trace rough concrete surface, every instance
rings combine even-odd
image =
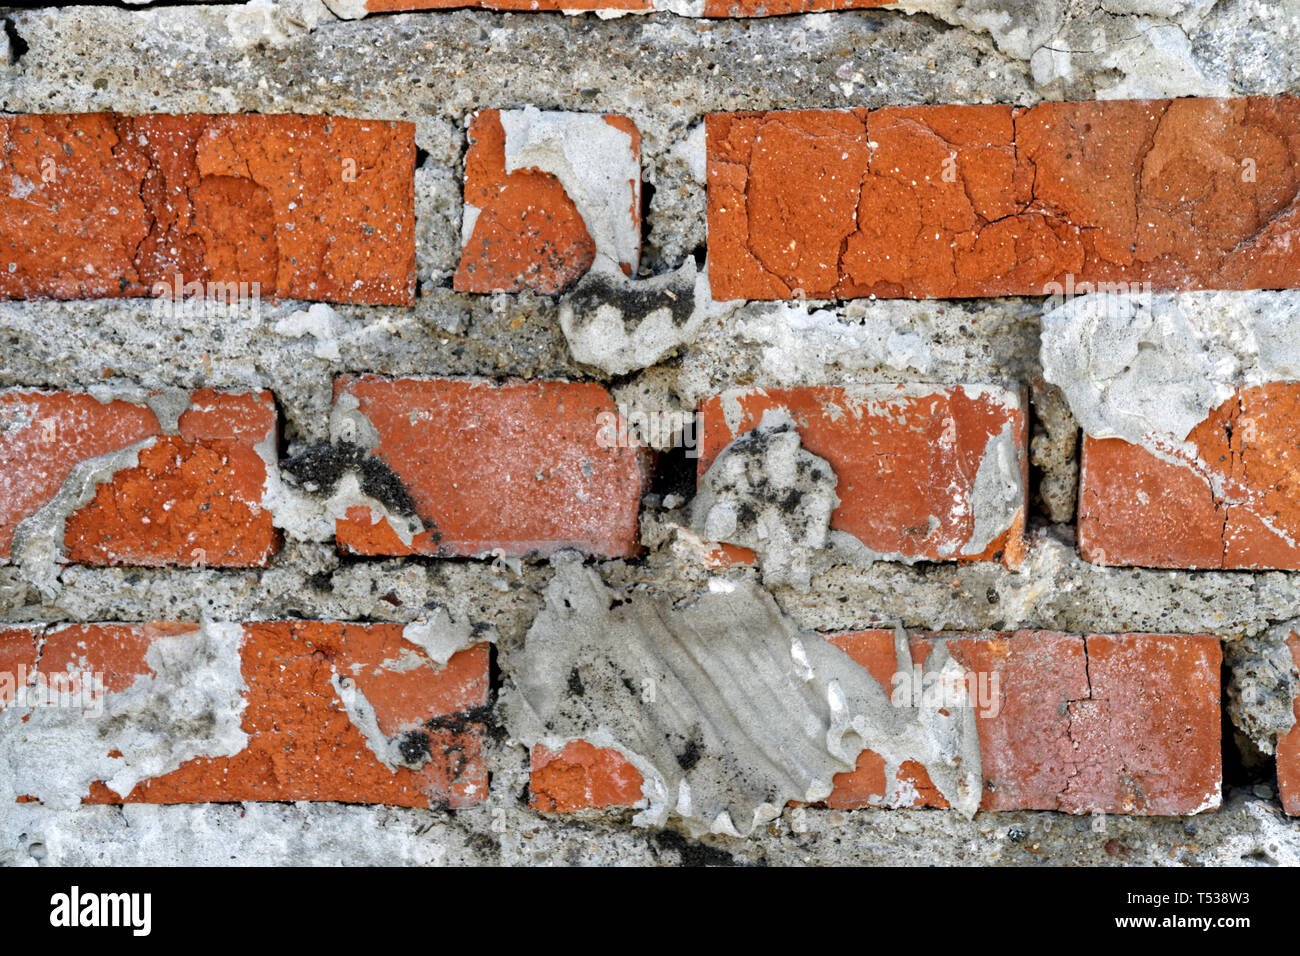
[[[1103,312],[1090,327],[1109,342],[1105,380],[1034,299],[716,304],[708,302],[701,121],[707,111],[1275,93],[1300,91],[1300,0],[929,0],[878,10],[737,21],[703,21],[668,13],[612,18],[460,10],[341,19],[313,0],[221,6],[0,8],[0,112],[303,112],[412,121],[416,127],[416,307],[262,303],[239,314],[157,314],[146,300],[0,302],[0,388],[270,388],[278,398],[285,432],[283,497],[301,508],[267,569],[68,567],[43,590],[16,565],[0,565],[0,623],[307,618],[399,622],[434,657],[491,634],[502,674],[528,674],[528,638],[548,633],[548,599],[564,571],[538,560],[343,559],[328,541],[328,516],[367,493],[363,475],[347,469],[324,495],[292,480],[292,460],[332,441],[366,442],[331,411],[333,377],[343,373],[550,378],[605,382],[618,399],[675,411],[731,386],[978,382],[1030,389],[1033,437],[1028,552],[1018,572],[990,562],[954,565],[851,561],[833,548],[811,549],[804,582],[761,584],[762,568],[706,569],[681,487],[657,488],[642,508],[643,558],[588,563],[602,586],[629,597],[621,617],[656,602],[684,608],[721,585],[759,596],[788,627],[826,632],[892,625],[940,630],[1040,628],[1084,632],[1209,632],[1247,648],[1229,713],[1259,748],[1283,728],[1278,705],[1295,674],[1273,660],[1276,628],[1300,615],[1300,574],[1097,568],[1078,557],[1072,524],[1077,422],[1140,440],[1152,426],[1177,435],[1233,371],[1291,362],[1296,308],[1273,292],[1262,309],[1248,294],[1162,299],[1116,333]],[[1071,817],[1066,814],[788,808],[732,825],[746,836],[691,835],[692,813],[633,820],[636,810],[547,815],[527,808],[528,753],[516,722],[495,702],[486,756],[493,780],[488,804],[458,812],[308,803],[123,807],[0,803],[0,863],[11,865],[164,863],[441,864],[1300,864],[1300,825],[1283,816],[1267,767],[1232,766],[1222,809],[1188,818]],[[638,282],[603,272],[563,296],[459,294],[450,287],[460,251],[465,124],[473,110],[527,108],[626,114],[641,131],[644,220]],[[1160,375],[1175,391],[1157,407],[1120,418],[1129,375]],[[1258,316],[1252,341],[1179,331],[1189,314],[1238,330]],[[1131,356],[1155,362],[1143,341],[1182,349],[1167,367],[1124,371]],[[172,740],[156,751],[160,767],[186,750]],[[1079,315],[1093,307],[1082,298],[1060,306]]]

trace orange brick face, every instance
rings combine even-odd
[[[572,812],[577,810],[613,806],[631,806],[640,800],[643,775],[615,749],[595,747],[584,741],[576,741],[568,744],[557,754],[539,745],[532,750],[530,782],[531,807],[548,812]]]
[[[171,803],[305,800],[420,806],[470,807],[486,798],[487,772],[481,754],[483,727],[475,712],[489,701],[488,648],[482,644],[454,655],[440,670],[415,646],[403,640],[401,626],[296,621],[247,624],[239,651],[247,704],[241,724],[249,739],[246,748],[233,756],[193,758],[171,772],[140,782],[127,794],[116,794],[102,783],[92,784],[86,803]],[[82,671],[102,674],[108,698],[152,672],[145,658],[151,643],[160,636],[196,634],[194,625],[177,624],[73,625],[45,633],[40,665],[43,672]],[[381,734],[402,741],[402,753],[421,766],[389,768],[376,756],[361,729],[354,725],[330,679],[340,676],[352,681],[373,708]],[[26,660],[33,640],[30,631],[0,631],[0,663],[15,657]],[[105,737],[106,754],[111,756],[111,733]]]
[[[273,397],[267,392],[231,394],[204,389],[192,393],[188,410],[180,416],[176,434],[164,434],[155,414],[146,406],[117,401],[102,403],[85,393],[0,392],[0,558],[9,558],[14,534],[20,523],[54,500],[79,464],[139,444],[137,463],[99,476],[90,500],[66,516],[63,541],[67,561],[80,564],[253,566],[264,564],[279,547],[279,535],[261,501],[267,465],[254,446],[276,436],[277,416]]]
[[[580,211],[557,174],[530,166],[508,171],[506,158],[507,136],[499,110],[484,110],[471,117],[464,181],[465,207],[476,211],[471,232],[464,236],[462,252],[453,284],[460,291],[480,293],[530,291],[554,295],[574,285],[591,267],[599,250]],[[640,138],[636,126],[624,116],[606,115],[605,122],[629,134],[630,165],[639,166]],[[640,235],[642,211],[635,202],[622,213],[627,230]],[[623,261],[618,264],[627,275],[635,273],[636,261]],[[554,118],[577,117],[582,114],[550,114]],[[634,195],[639,195],[639,179],[631,184]]]
[[[1300,509],[1296,504],[1297,448],[1300,444],[1300,385],[1287,382],[1241,389],[1186,436],[1192,452],[1171,448],[1165,457],[1118,439],[1084,439],[1080,487],[1079,540],[1083,556],[1096,564],[1189,568],[1291,569],[1300,567]]]
[[[539,382],[498,384],[468,379],[387,379],[365,376],[337,380],[336,395],[352,395],[381,438],[374,452],[403,482],[427,530],[406,546],[381,518],[360,507],[336,525],[339,547],[358,554],[425,554],[473,556],[500,550],[509,555],[548,554],[569,547],[604,556],[631,556],[638,551],[638,515],[649,464],[643,450],[601,447],[597,440],[600,416],[615,411],[608,393],[600,385]]]
[[[992,443],[1005,431],[1010,434],[1022,490],[1026,466],[1026,419],[1022,402],[1015,395],[972,387],[935,390],[882,387],[863,392],[834,387],[736,390],[701,403],[699,474],[704,474],[725,445],[758,425],[765,410],[784,408],[795,421],[804,447],[828,461],[838,477],[836,491],[841,503],[831,517],[831,527],[849,533],[875,552],[911,559],[948,560],[1000,560],[1014,567],[1023,558],[1024,491],[1009,521],[986,545],[971,547],[977,521],[990,516],[976,514],[971,494],[976,477]]]
[[[999,106],[890,107],[872,110],[713,114],[707,120],[710,279],[716,299],[996,296],[1049,294],[1065,282],[1144,283],[1157,290],[1286,288],[1300,282],[1300,264],[1293,253],[1300,175],[1291,159],[1300,149],[1300,98],[1284,97],[1046,104],[1027,109]]]
[[[340,302],[414,304],[414,127],[410,124],[316,116],[268,115],[124,117],[114,114],[16,115],[0,119],[0,177],[19,185],[0,198],[0,298],[68,299],[155,295],[160,282],[173,290],[184,283],[259,283],[261,296]]]

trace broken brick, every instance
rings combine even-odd
[[[634,124],[624,116],[522,110],[512,111],[486,110],[474,114],[470,120],[464,182],[465,215],[461,256],[453,281],[459,291],[482,293],[532,291],[548,295],[564,291],[590,270],[600,254],[609,258],[625,275],[635,275],[640,232],[640,136]],[[510,170],[512,156],[530,145],[526,142],[511,142],[512,129],[526,140],[535,122],[550,126],[554,135],[572,126],[572,135],[583,136],[579,125],[601,122],[626,134],[626,144],[620,149],[588,152],[578,161],[565,152],[566,168],[540,168],[532,162]],[[588,203],[587,214],[609,220],[609,236],[598,232],[596,222],[587,223],[578,203]],[[583,179],[578,194],[570,197],[562,178],[565,174]],[[616,203],[624,190],[626,202],[612,209],[600,209],[601,204]],[[613,247],[601,249],[602,236]]]
[[[1293,712],[1297,722],[1289,732],[1278,737],[1276,747],[1277,784],[1282,805],[1286,813],[1293,816],[1300,815],[1300,693],[1293,703]],[[1286,642],[1294,663],[1300,668],[1300,636],[1292,631]]]
[[[190,803],[260,801],[332,801],[424,807],[444,804],[455,808],[475,805],[486,798],[488,779],[481,752],[484,728],[475,711],[488,703],[488,646],[481,644],[456,654],[440,669],[418,647],[403,639],[401,625],[293,621],[246,624],[239,652],[247,706],[241,718],[248,745],[234,756],[194,757],[172,771],[140,782],[127,794],[117,794],[100,781],[91,785],[85,803]],[[145,658],[152,643],[161,636],[197,634],[196,625],[168,624],[77,625],[55,628],[44,635],[41,671],[102,673],[108,699],[153,672]],[[379,758],[362,728],[353,723],[331,680],[350,679],[373,709],[379,732],[390,742],[399,740],[409,765],[390,767]],[[0,631],[0,653],[23,642],[23,632]],[[111,730],[103,733],[106,756],[115,757]]]
[[[920,666],[940,640],[966,673],[979,736],[985,810],[1024,809],[1147,814],[1192,813],[1218,806],[1221,777],[1219,688],[1220,649],[1216,638],[1205,635],[1077,635],[1040,631],[983,635],[910,634],[912,660]],[[898,769],[896,781],[888,781],[883,757],[865,749],[854,772],[837,775],[827,806],[845,809],[871,805],[947,806],[920,764],[909,760]],[[895,637],[893,631],[875,630],[834,635],[828,638],[871,672],[887,693],[894,693]]]
[[[0,174],[10,186],[0,197],[0,298],[78,298],[171,295],[186,284],[258,284],[257,295],[324,301],[408,305],[414,303],[414,129],[413,124],[319,116],[273,115],[124,116],[108,114],[23,115],[0,118]]]
[[[765,411],[782,408],[794,419],[804,448],[829,462],[838,480],[836,491],[841,503],[831,516],[830,528],[851,535],[874,553],[902,560],[1000,560],[1014,568],[1023,559],[1027,425],[1023,399],[1003,390],[985,387],[871,386],[865,388],[815,387],[784,389],[735,389],[707,400],[700,405],[698,474],[702,476],[727,444],[759,424]],[[748,559],[748,551],[727,545],[726,557]],[[983,489],[997,483],[1002,493],[982,499]]]
[[[1300,153],[1300,97],[1273,97],[1048,103],[1026,109],[982,105],[714,114],[707,118],[710,285],[718,300],[879,297],[957,297],[1051,294],[1069,282],[1155,290],[1289,288],[1300,282],[1300,260],[1295,256],[1300,172],[1291,158]]]
[[[372,375],[336,379],[335,399],[354,398],[380,440],[370,451],[400,479],[426,529],[405,545],[385,519],[367,506],[356,506],[335,526],[339,548],[358,554],[477,556],[499,553],[509,556],[548,555],[567,547],[606,557],[627,557],[639,552],[638,524],[640,501],[648,476],[649,458],[643,449],[602,446],[598,440],[602,416],[616,413],[610,394],[600,385],[537,381],[499,384],[476,379],[410,378],[391,380]]]
[[[530,779],[531,807],[548,812],[571,812],[583,809],[633,805],[640,801],[643,776],[621,753],[611,748],[597,748],[584,740],[567,743],[558,753],[539,745],[532,750]]]
[[[10,560],[14,534],[23,521],[47,506],[67,509],[62,542],[67,562],[92,565],[203,565],[232,567],[264,565],[279,546],[280,537],[261,502],[267,466],[256,446],[261,444],[272,456],[277,419],[274,400],[268,391],[237,394],[204,389],[192,393],[188,409],[180,415],[175,434],[165,434],[155,414],[146,405],[117,401],[102,402],[90,395],[68,392],[0,391],[0,560]],[[135,459],[94,477],[90,499],[77,506],[79,486],[68,480],[98,457],[134,448]]]
[[[1300,569],[1300,506],[1296,506],[1300,434],[1300,383],[1271,383],[1241,389],[1188,434],[1181,446],[1162,449],[1162,454],[1122,440],[1085,437],[1081,462],[1078,532],[1081,554],[1090,562],[1103,565],[1177,568]]]

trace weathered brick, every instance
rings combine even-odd
[[[601,446],[597,440],[600,416],[616,411],[608,392],[599,385],[540,381],[499,384],[477,379],[388,379],[362,375],[337,379],[334,396],[354,398],[380,439],[372,451],[402,482],[427,530],[415,536],[408,548],[382,517],[358,506],[335,525],[339,547],[357,554],[476,556],[500,550],[508,555],[549,554],[568,547],[615,558],[637,554],[639,506],[650,466],[644,450]]]
[[[138,783],[128,794],[117,794],[101,782],[92,783],[84,801],[94,803],[169,803],[308,800],[419,806],[442,804],[463,808],[484,800],[489,779],[481,753],[483,726],[472,712],[488,703],[488,647],[482,644],[456,654],[441,670],[415,645],[403,640],[401,625],[296,621],[247,624],[239,652],[247,706],[241,718],[248,745],[234,756],[195,757],[174,770]],[[196,625],[174,624],[101,624],[58,627],[44,634],[40,671],[102,673],[108,701],[140,678],[154,673],[145,656],[159,636],[198,635]],[[349,679],[373,708],[379,731],[388,739],[400,739],[413,758],[429,754],[421,766],[385,766],[361,729],[352,722],[331,679]],[[0,631],[0,654],[31,645],[30,631]],[[112,727],[102,731],[106,756],[114,756]]]
[[[1036,631],[990,634],[910,634],[913,663],[921,666],[940,640],[965,671],[975,713],[984,786],[983,811],[1024,809],[1162,815],[1194,813],[1219,806],[1221,777],[1219,686],[1221,654],[1217,638],[1206,635],[1083,635]],[[618,752],[585,745],[564,763],[565,776],[549,777],[534,753],[532,787],[546,809],[570,810],[609,805],[632,805],[641,795],[628,776],[637,773]],[[826,805],[841,810],[868,806],[947,807],[920,761],[904,761],[890,780],[883,756],[869,749],[861,753],[855,771],[838,774]],[[888,693],[897,694],[911,675],[896,675],[894,631],[875,630],[832,635],[827,638],[870,672]],[[1291,746],[1300,768],[1300,742]]]
[[[795,421],[804,447],[828,461],[837,475],[840,504],[831,517],[831,527],[854,536],[874,552],[907,560],[1000,560],[1013,568],[1023,559],[1027,429],[1023,398],[1005,390],[983,386],[951,387],[885,385],[851,388],[734,389],[700,404],[698,474],[703,475],[725,445],[758,425],[765,410],[785,409]],[[1013,500],[980,501],[974,491],[982,469],[1010,471],[1009,479],[1019,485]],[[726,553],[737,559],[748,553],[728,546]]]
[[[1277,781],[1281,802],[1286,813],[1294,816],[1300,814],[1300,695],[1297,696],[1293,706],[1296,722],[1291,731],[1278,737],[1276,748]],[[1287,644],[1294,662],[1300,668],[1300,636],[1292,631],[1287,640]]]
[[[1296,474],[1300,451],[1300,383],[1271,383],[1241,389],[1190,432],[1183,447],[1165,449],[1163,456],[1123,440],[1085,438],[1081,462],[1078,532],[1081,553],[1090,562],[1106,565],[1182,568],[1300,569],[1300,509]]]
[[[462,238],[462,254],[453,281],[457,290],[478,293],[532,291],[553,295],[569,287],[591,268],[599,253],[609,256],[627,276],[635,273],[640,232],[640,135],[633,122],[624,116],[556,112],[484,110],[473,115],[470,121],[464,183],[465,220]],[[564,169],[544,169],[530,163],[508,170],[512,155],[530,144],[511,143],[512,127],[523,137],[535,134],[535,125],[544,125],[551,143],[568,130],[581,139],[595,121],[627,134],[621,149],[592,149],[580,157],[565,155]],[[616,221],[605,240],[618,248],[600,249],[602,237],[596,222],[588,223],[579,204],[588,203],[586,215]],[[583,179],[577,196],[570,196],[558,172]],[[626,182],[626,197],[611,211],[599,207],[616,199]]]
[[[643,776],[621,753],[611,748],[597,748],[583,740],[569,743],[557,753],[539,745],[532,750],[530,779],[531,807],[548,812],[572,812],[577,810],[613,806],[630,806],[640,801]]]
[[[203,389],[191,394],[189,407],[179,417],[174,434],[165,434],[154,412],[144,405],[120,401],[103,402],[83,393],[0,391],[0,560],[10,560],[14,534],[20,523],[74,488],[70,481],[89,460],[137,446],[137,461],[96,477],[92,498],[66,515],[63,542],[67,562],[84,564],[253,566],[264,564],[279,547],[279,535],[261,502],[267,464],[254,446],[264,443],[264,452],[273,456],[278,415],[270,392],[235,394]]]
[[[319,116],[273,115],[120,116],[116,114],[16,115],[0,118],[0,176],[9,185],[0,197],[0,299],[146,296],[189,283],[259,283],[258,295],[314,300],[387,304],[414,303],[414,129],[413,124]]]
[[[1026,109],[1003,106],[919,106],[863,110],[712,114],[707,120],[710,281],[719,300],[854,297],[961,297],[1050,293],[1073,283],[1142,284],[1161,290],[1287,288],[1300,284],[1300,260],[1295,256],[1300,172],[1291,158],[1300,152],[1300,97],[1274,97],[1049,103]]]
[[[910,634],[913,661],[923,663],[937,641],[943,641],[950,655],[967,671],[967,688],[973,688],[984,788],[982,810],[1051,809],[1074,813],[1092,812],[1158,814],[1192,813],[1218,805],[1221,776],[1219,689],[1220,648],[1216,638],[1204,635],[1076,635],[1039,631],[962,635]],[[904,762],[894,781],[887,781],[884,759],[870,750],[861,753],[856,772],[838,775],[827,805],[844,809],[869,805],[946,806],[920,763]],[[830,636],[830,640],[870,671],[888,692],[894,693],[895,652],[893,631],[876,630]]]

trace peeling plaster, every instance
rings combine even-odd
[[[1043,315],[1041,355],[1044,379],[1060,387],[1083,431],[1094,438],[1120,438],[1167,459],[1171,450],[1189,451],[1184,442],[1189,433],[1240,386],[1300,379],[1300,291],[1272,291],[1135,294],[1091,293],[1068,301]]]
[[[628,132],[611,124],[602,114],[543,111],[531,106],[518,110],[501,110],[498,115],[505,134],[504,156],[506,173],[532,168],[555,175],[578,210],[597,250],[591,272],[623,275],[623,264],[629,265],[633,276],[637,272],[641,239],[638,227],[641,204],[641,173],[638,150]],[[466,242],[473,231],[467,208],[467,229],[462,231]]]

